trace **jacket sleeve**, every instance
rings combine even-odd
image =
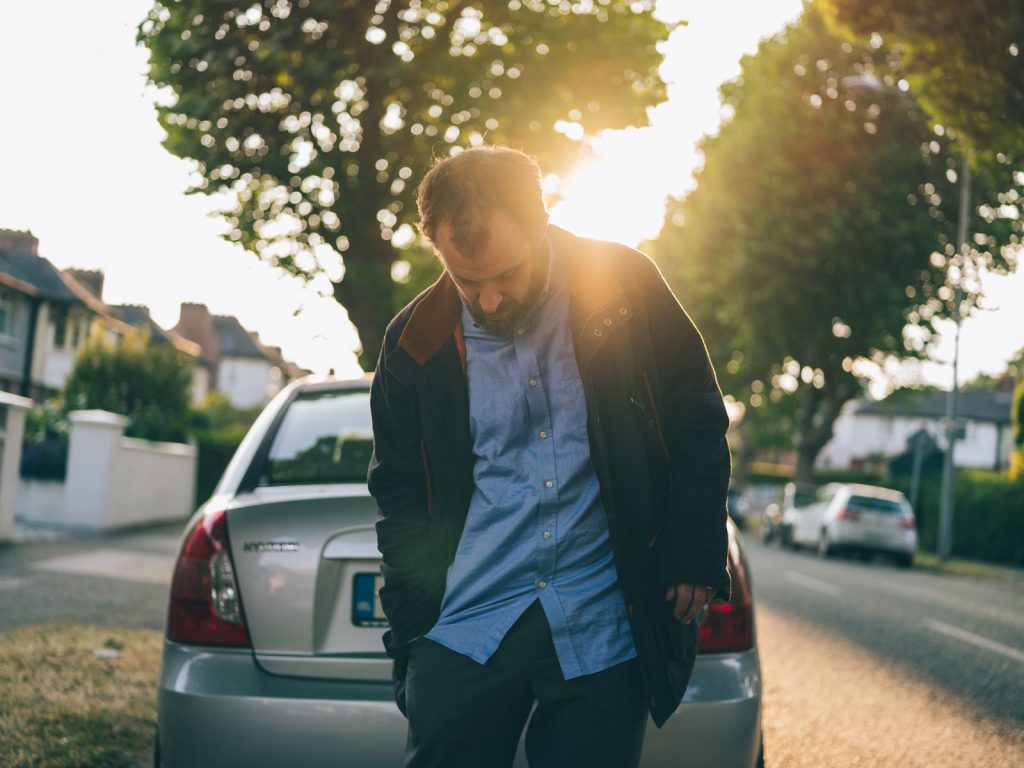
[[[682,582],[716,587],[715,597],[731,599],[731,580],[727,567],[728,540],[727,517],[727,495],[731,472],[731,456],[726,436],[729,420],[720,388],[702,336],[674,295],[654,262],[644,255],[640,272],[654,355],[658,365],[656,389],[660,391],[661,420],[670,460],[669,507],[666,511],[656,548],[660,573],[666,582]]]
[[[371,386],[370,404],[374,437],[373,450],[367,477],[369,489],[377,504],[376,534],[382,558],[381,569],[384,583],[380,593],[382,608],[391,626],[391,634],[384,639],[389,653],[415,639],[417,617],[435,601],[438,587],[436,569],[430,556],[430,517],[426,471],[420,440],[420,421],[414,392],[386,370],[384,360],[389,343],[386,337]]]

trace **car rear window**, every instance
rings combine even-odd
[[[289,404],[274,437],[264,465],[259,475],[259,486],[324,483],[365,483],[372,450],[372,427],[368,392],[358,390],[347,392],[310,392],[299,395]]]
[[[893,500],[861,496],[851,496],[847,506],[863,510],[885,513],[901,514],[903,510],[900,504]]]

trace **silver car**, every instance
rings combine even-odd
[[[289,383],[264,409],[238,448],[211,498],[196,511],[183,534],[172,583],[159,686],[155,765],[176,768],[247,766],[394,768],[402,766],[407,722],[394,703],[390,659],[385,655],[381,637],[387,625],[379,604],[379,560],[374,525],[377,507],[364,482],[372,448],[368,377],[356,380],[308,377]],[[681,707],[660,730],[649,722],[641,765],[731,768],[763,766],[761,680],[750,576],[739,533],[730,520],[728,562],[733,582],[733,601],[708,605],[699,627],[698,659]],[[515,766],[527,766],[521,743]]]
[[[877,486],[849,483],[830,483],[819,489],[813,503],[799,509],[791,528],[792,545],[814,548],[822,558],[841,551],[854,551],[866,557],[878,553],[890,556],[904,568],[912,565],[917,546],[916,520],[909,502],[901,492]]]

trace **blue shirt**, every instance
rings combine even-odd
[[[618,580],[597,479],[590,462],[586,406],[569,327],[569,295],[563,269],[548,243],[547,282],[540,298],[509,338],[496,336],[477,326],[465,305],[461,314],[466,346],[475,488],[454,560],[448,568],[446,588],[438,620],[425,636],[484,664],[525,609],[539,598],[551,627],[555,649],[565,679],[597,672],[637,656]]]

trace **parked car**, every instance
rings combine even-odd
[[[820,556],[827,557],[837,552],[854,551],[866,557],[879,553],[889,556],[904,568],[912,565],[917,546],[916,521],[910,504],[901,492],[877,486],[847,483],[830,483],[819,489],[814,502],[798,510],[791,529],[792,543],[797,546],[814,548]]]
[[[729,515],[741,530],[746,529],[749,525],[749,516],[751,511],[751,507],[749,501],[744,495],[742,490],[736,486],[730,486],[728,490],[728,505]]]
[[[792,542],[791,528],[799,514],[799,509],[813,502],[816,496],[817,486],[793,482],[788,482],[778,488],[774,496],[766,506],[762,514],[762,521],[760,530],[761,540],[767,543],[777,541],[783,546],[791,546]]]
[[[385,655],[381,637],[387,626],[378,595],[381,582],[374,524],[377,507],[364,482],[372,449],[368,377],[350,381],[309,376],[289,383],[265,408],[247,433],[210,498],[196,512],[184,530],[174,572],[159,681],[155,765],[170,768],[351,765],[365,768],[401,766],[408,724],[393,701],[392,661]],[[732,602],[716,601],[705,608],[699,624],[698,658],[681,707],[660,730],[648,723],[642,765],[722,768],[763,766],[761,679],[750,572],[734,522],[729,521],[728,565],[733,583]],[[522,743],[515,765],[526,766]]]

